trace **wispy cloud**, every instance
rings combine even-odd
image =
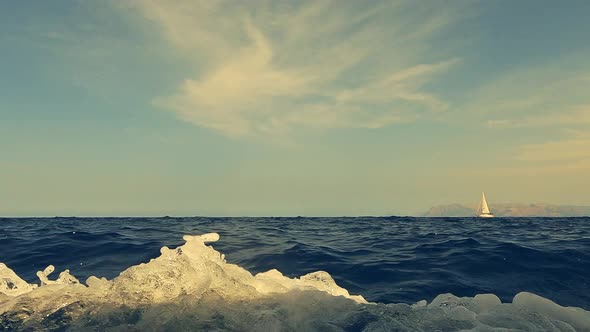
[[[590,133],[585,131],[583,132],[577,132],[566,138],[557,140],[549,141],[537,144],[530,144],[521,146],[519,155],[516,157],[520,160],[534,162],[553,162],[558,161],[564,163],[574,163],[583,161],[590,162]]]
[[[488,126],[494,128],[512,128],[535,127],[562,127],[566,126],[569,127],[590,126],[590,105],[578,105],[580,106],[568,107],[562,110],[555,110],[553,113],[537,115],[532,115],[515,118],[488,121]]]
[[[298,127],[321,128],[377,128],[400,122],[412,121],[424,115],[445,110],[448,106],[446,102],[426,89],[424,86],[459,60],[442,56],[433,60],[421,55],[428,47],[429,39],[454,20],[453,12],[428,4],[418,9],[409,2],[383,3],[368,8],[353,2],[316,1],[299,4],[267,1],[251,2],[201,1],[164,1],[148,0],[135,2],[133,6],[156,25],[179,55],[188,60],[195,72],[189,73],[173,95],[156,97],[154,104],[177,113],[180,118],[195,125],[212,129],[231,137],[283,135]],[[410,7],[420,15],[408,17]]]
[[[510,179],[515,176],[522,177],[554,176],[559,178],[567,176],[577,176],[579,181],[587,181],[590,168],[590,134],[586,131],[567,131],[565,136],[548,139],[542,142],[526,144],[508,147],[509,156],[498,156],[503,162],[502,164],[478,169],[468,168],[459,168],[453,171],[454,175],[468,174],[472,176],[484,177],[488,176],[504,178],[503,180]],[[537,179],[542,182],[542,177]]]
[[[505,175],[580,174],[590,169],[590,105],[590,97],[588,93],[590,85],[590,68],[584,55],[576,54],[568,54],[547,63],[523,66],[500,75],[496,78],[489,81],[470,96],[470,103],[463,108],[472,112],[460,114],[472,120],[487,125],[490,135],[498,135],[497,130],[502,130],[502,135],[517,137],[519,142],[528,141],[529,143],[511,144],[498,148],[495,154],[504,161],[503,165],[492,170],[486,169],[486,172]]]
[[[487,83],[471,96],[472,101],[467,108],[474,110],[478,116],[487,118],[488,127],[497,128],[548,127],[562,127],[570,125],[590,124],[590,97],[587,90],[590,85],[590,69],[584,61],[574,56],[564,56],[554,60],[554,62],[535,66],[529,66],[511,71]]]
[[[494,169],[493,172],[499,175],[521,175],[532,176],[555,175],[559,176],[574,175],[581,176],[579,181],[586,181],[590,167],[590,135],[586,132],[576,132],[564,137],[539,143],[523,145],[516,147],[514,157],[515,163],[507,167],[505,166]]]

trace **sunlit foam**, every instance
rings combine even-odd
[[[239,266],[227,263],[223,254],[205,244],[219,240],[219,234],[211,233],[198,236],[184,236],[185,244],[174,249],[163,247],[160,256],[146,263],[130,267],[112,280],[91,276],[83,285],[66,270],[54,280],[49,279],[54,269],[52,265],[39,272],[40,286],[27,283],[5,265],[0,263],[0,330],[53,330],[66,329],[77,331],[134,330],[155,330],[306,331],[381,331],[386,330],[431,331],[435,330],[492,331],[590,331],[590,312],[579,308],[563,307],[537,295],[525,292],[517,294],[511,303],[502,303],[496,295],[488,294],[459,298],[449,294],[438,295],[429,305],[425,300],[412,305],[367,303],[362,296],[349,294],[347,290],[338,286],[328,272],[318,271],[296,278],[287,278],[275,269],[254,275]]]

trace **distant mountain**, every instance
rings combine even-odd
[[[490,205],[490,208],[495,215],[500,217],[504,216],[511,217],[541,216],[546,217],[565,217],[590,216],[590,206],[577,206],[561,205],[539,204],[524,204],[504,203]],[[467,217],[474,216],[477,207],[468,205],[458,204],[452,204],[448,205],[441,205],[432,207],[424,216],[431,217]]]
[[[456,217],[475,216],[475,208],[459,204],[451,204],[449,205],[440,205],[432,207],[429,211],[424,214],[424,216],[431,217]]]

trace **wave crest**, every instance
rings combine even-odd
[[[223,254],[205,244],[219,240],[219,234],[211,233],[198,236],[184,235],[185,244],[174,249],[162,247],[160,256],[146,263],[130,267],[112,280],[91,276],[84,286],[66,270],[55,281],[48,278],[54,269],[50,266],[37,274],[41,285],[28,284],[5,265],[0,262],[0,330],[52,330],[91,331],[128,330],[134,331],[159,330],[216,330],[265,331],[295,330],[314,331],[374,331],[391,330],[412,331],[445,330],[485,331],[499,329],[534,331],[590,331],[590,312],[578,308],[562,307],[545,298],[525,292],[516,295],[512,303],[502,303],[497,296],[490,294],[461,298],[448,294],[439,295],[429,304],[424,300],[413,305],[368,303],[361,295],[350,295],[346,289],[339,287],[327,272],[319,271],[296,278],[288,278],[275,269],[254,275],[237,265],[227,263]]]

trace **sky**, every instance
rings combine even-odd
[[[0,216],[102,215],[109,216],[144,215],[271,216],[416,215],[437,204],[476,203],[484,190],[492,211],[494,202],[506,202],[590,205],[590,1],[503,0],[493,1],[310,1],[260,0],[245,1],[69,0],[40,1],[0,1]]]

